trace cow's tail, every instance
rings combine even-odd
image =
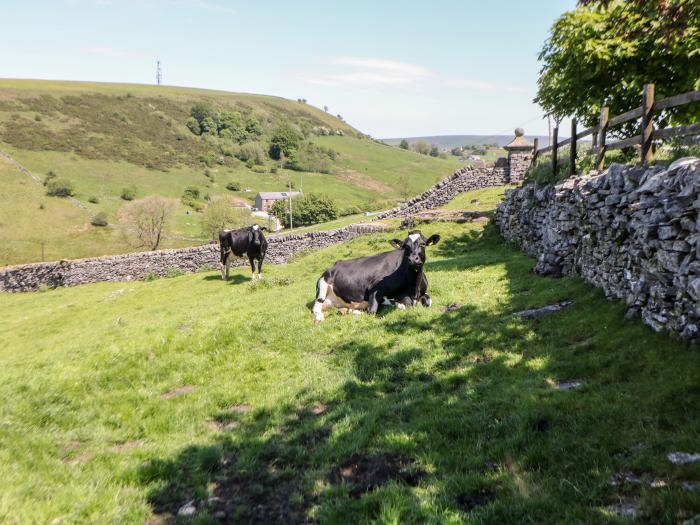
[[[317,282],[316,287],[316,298],[314,302],[313,310],[315,322],[318,323],[322,322],[324,319],[323,310],[323,306],[325,302],[327,296],[329,284],[326,279],[328,273],[324,273],[321,277]]]

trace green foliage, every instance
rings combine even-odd
[[[204,205],[201,199],[200,194],[200,190],[195,186],[188,186],[183,192],[181,198],[181,202],[185,205],[193,209],[198,212],[204,210]]]
[[[402,139],[399,144],[399,148],[406,150],[410,149],[409,148],[409,144],[407,140],[406,139]]]
[[[47,184],[47,195],[51,196],[64,197],[74,196],[74,190],[72,182],[68,180],[58,179],[60,178],[55,178],[49,180]]]
[[[296,152],[303,138],[299,132],[288,122],[283,122],[278,127],[273,130],[270,141],[269,152],[270,157],[275,160],[280,160],[281,156],[288,157],[293,156]]]
[[[93,195],[88,198],[88,202],[95,204],[99,203],[99,201],[98,197]]]
[[[643,85],[650,82],[655,84],[657,100],[700,88],[700,9],[690,7],[694,3],[683,0],[640,2],[618,0],[607,1],[594,0],[580,4],[575,10],[564,13],[553,25],[551,35],[544,45],[539,57],[543,64],[538,82],[538,92],[535,100],[548,112],[558,117],[574,116],[585,126],[594,126],[597,122],[602,104],[609,106],[611,117],[640,106]],[[700,117],[700,109],[696,103],[655,115],[657,126],[669,123],[692,123]],[[631,123],[618,129],[621,135],[636,135],[636,124]]]
[[[233,181],[226,184],[226,189],[232,191],[236,192],[241,190],[241,184],[238,182]]]
[[[178,267],[172,267],[167,271],[166,276],[168,278],[172,278],[179,277],[183,275],[185,275],[186,272],[182,269]]]
[[[429,155],[433,157],[438,157],[440,153],[439,149],[437,146],[434,145],[430,148]]]
[[[126,201],[131,201],[135,199],[137,192],[136,188],[134,186],[130,186],[130,187],[123,188],[120,195],[121,199],[125,200]]]
[[[52,170],[50,170],[47,174],[42,185],[47,186],[49,182],[57,178],[57,174]]]
[[[456,148],[452,148],[451,153],[454,156],[461,156],[463,153],[463,151],[461,147],[454,147]]]
[[[265,160],[265,151],[262,144],[258,142],[248,142],[241,145],[236,152],[236,157],[242,161],[246,162],[250,161],[254,165],[263,165]]]
[[[108,221],[107,214],[102,211],[95,214],[91,220],[91,224],[94,226],[101,227],[105,227],[108,225]]]
[[[202,130],[201,129],[199,122],[196,118],[192,117],[189,117],[186,122],[187,127],[193,134],[197,135],[201,135]]]
[[[187,197],[197,199],[201,198],[200,197],[200,189],[195,186],[188,186],[183,192],[183,197]]]
[[[225,198],[220,198],[211,201],[204,210],[200,220],[201,230],[205,238],[216,239],[219,232],[224,229],[233,229],[242,227],[252,223],[252,217],[250,212],[247,208],[238,206],[234,207],[232,202]]]
[[[337,206],[333,200],[324,195],[310,193],[293,199],[292,204],[292,212],[293,226],[297,227],[310,225],[337,219],[339,215]],[[271,214],[278,218],[285,227],[289,227],[289,203],[288,199],[276,201],[271,210]]]
[[[284,167],[297,171],[314,172],[330,174],[333,170],[333,162],[336,158],[337,154],[334,150],[317,145],[311,142],[306,142],[296,150],[291,152],[287,157]]]
[[[423,155],[427,155],[430,153],[431,147],[429,143],[423,140],[419,140],[413,144],[413,150]]]

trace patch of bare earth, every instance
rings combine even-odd
[[[175,388],[161,395],[161,399],[167,400],[177,396],[187,394],[192,392],[196,390],[196,387],[192,385],[185,385],[180,387]]]
[[[351,170],[347,170],[339,173],[337,177],[341,180],[368,189],[385,194],[389,194],[393,193],[393,188],[363,173]]]
[[[237,404],[239,405],[234,405],[230,407],[230,410],[235,413],[249,413],[252,409],[251,405],[245,404]]]
[[[415,487],[426,474],[423,470],[419,468],[414,460],[402,455],[390,453],[381,453],[383,454],[371,455],[355,454],[343,463],[332,470],[328,478],[331,483],[336,484],[346,483],[350,485],[350,496],[357,498],[391,481],[400,481]]]

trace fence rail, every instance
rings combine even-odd
[[[576,163],[577,141],[592,135],[593,147],[589,153],[596,155],[596,169],[603,170],[606,151],[627,148],[640,144],[640,158],[642,163],[648,163],[652,158],[652,141],[700,134],[700,123],[659,129],[653,129],[653,116],[662,111],[700,101],[700,90],[692,91],[657,101],[654,100],[654,84],[646,84],[643,89],[641,106],[609,118],[609,107],[602,107],[598,125],[577,132],[577,120],[571,119],[571,137],[558,142],[559,126],[553,128],[552,144],[538,149],[538,140],[535,141],[532,159],[533,165],[539,156],[551,152],[552,156],[552,169],[556,173],[559,158],[558,151],[563,146],[570,145],[570,175],[576,175]],[[641,118],[641,133],[632,137],[609,143],[605,140],[611,128]]]

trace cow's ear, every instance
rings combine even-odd
[[[403,242],[397,239],[393,239],[389,241],[392,246],[397,249],[401,249],[403,246]]]
[[[440,239],[440,235],[436,234],[433,235],[427,239],[426,244],[427,245],[433,245],[438,243]]]

